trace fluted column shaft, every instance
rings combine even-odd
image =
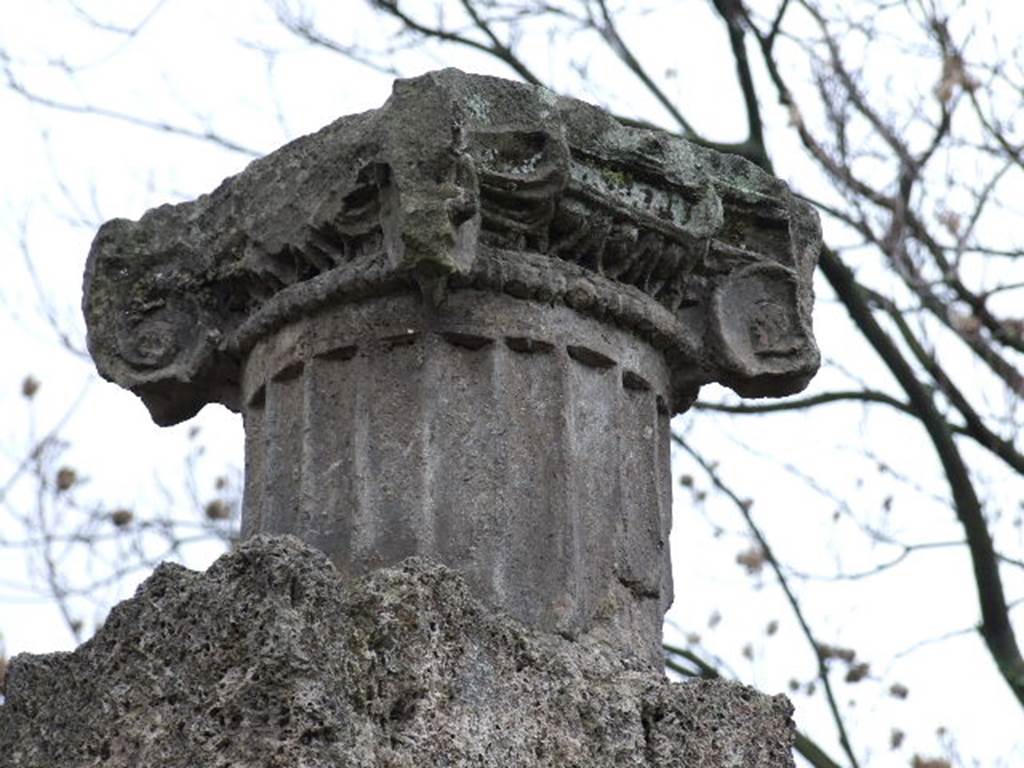
[[[342,573],[355,576],[415,554],[432,557],[461,571],[480,594],[522,621],[570,636],[592,632],[630,652],[657,656],[662,616],[671,600],[671,577],[666,550],[669,530],[668,373],[661,355],[631,333],[608,326],[566,308],[476,291],[459,291],[437,309],[410,293],[332,307],[284,327],[255,346],[244,368],[246,471],[243,534],[291,532],[328,553]]]

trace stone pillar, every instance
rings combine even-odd
[[[571,636],[598,626],[609,640],[634,651],[659,637],[662,616],[671,599],[671,578],[665,553],[669,533],[668,371],[663,358],[649,343],[563,306],[530,302],[485,290],[453,291],[437,310],[412,292],[326,307],[260,340],[248,355],[242,377],[247,463],[243,538],[258,532],[295,533],[328,554],[343,574],[354,576],[422,554],[459,569],[482,597],[527,623]]]
[[[346,117],[265,157],[196,202],[154,209],[137,222],[111,221],[99,231],[88,260],[85,303],[90,349],[102,375],[140,394],[158,424],[175,424],[211,401],[242,412],[246,431],[246,482],[242,535],[292,533],[324,551],[343,575],[356,577],[416,554],[458,569],[477,596],[531,626],[568,637],[590,634],[621,650],[658,660],[662,617],[671,600],[669,417],[688,408],[702,383],[720,381],[746,396],[785,395],[802,389],[819,364],[810,324],[812,273],[821,239],[816,215],[778,180],[739,158],[707,151],[665,133],[624,127],[598,108],[530,86],[447,70],[396,83],[392,97],[377,111]]]

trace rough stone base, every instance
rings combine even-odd
[[[791,706],[784,696],[768,697],[744,686],[722,682],[668,683],[660,673],[591,639],[570,640],[531,631],[475,601],[457,573],[417,558],[344,584],[326,558],[291,537],[257,537],[200,574],[174,565],[162,565],[131,599],[117,606],[98,635],[72,653],[13,658],[6,682],[6,704],[0,707],[0,765],[4,768],[145,768],[364,767],[487,766],[773,768],[793,766]]]

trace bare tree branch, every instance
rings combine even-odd
[[[610,48],[623,63],[637,78],[671,116],[681,128],[686,138],[699,139],[699,134],[664,92],[653,80],[625,42],[619,32],[605,0],[596,0],[601,14],[601,22],[595,25],[597,30],[607,42]]]
[[[772,172],[771,166],[764,140],[763,122],[746,48],[745,31],[741,22],[746,18],[746,12],[740,0],[713,0],[713,5],[727,26],[731,49],[746,110],[748,134],[746,144],[750,153],[762,159],[757,164]],[[786,7],[783,2],[776,24],[780,23]]]
[[[104,118],[158,132],[198,140],[234,152],[252,157],[258,157],[263,153],[226,137],[210,128],[199,130],[159,120],[150,119],[136,115],[95,105],[75,104],[44,96],[31,90],[18,80],[7,62],[4,62],[3,70],[7,88],[31,103],[51,109],[76,114]]]
[[[718,670],[695,653],[686,649],[668,644],[663,646],[666,653],[665,666],[670,670],[686,677],[699,677],[705,679],[718,679],[722,677]],[[801,731],[797,729],[794,749],[815,768],[841,768],[820,746]],[[683,666],[674,657],[685,660],[694,666],[695,671]]]
[[[439,27],[431,27],[419,22],[400,8],[399,0],[368,0],[374,8],[400,21],[409,30],[430,39],[456,44],[476,50],[498,59],[513,70],[522,80],[535,85],[542,85],[542,82],[511,49],[492,36],[489,43],[483,43],[456,32]],[[490,29],[476,24],[485,34],[490,36]]]
[[[774,572],[805,638],[811,647],[817,662],[817,670],[818,678],[822,683],[842,748],[853,768],[858,768],[859,763],[853,748],[829,678],[827,663],[821,648],[787,579],[781,565],[763,533],[753,520],[750,510],[750,504],[741,499],[731,488],[724,483],[713,466],[696,451],[680,436],[673,432],[672,436],[673,442],[689,454],[703,469],[715,487],[731,500],[745,521],[770,566]]]

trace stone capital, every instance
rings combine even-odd
[[[536,87],[449,69],[398,82],[381,109],[345,117],[264,157],[194,202],[157,207],[137,222],[114,220],[101,227],[88,257],[84,300],[89,346],[101,374],[141,396],[157,424],[176,424],[212,401],[240,410],[243,361],[258,342],[282,327],[326,307],[415,290],[430,306],[443,307],[451,293],[470,289],[568,308],[637,335],[664,355],[669,370],[671,411],[686,410],[702,383],[721,382],[744,396],[778,396],[800,391],[817,368],[819,358],[811,330],[811,279],[821,241],[817,215],[780,181],[738,157],[715,153],[664,132],[627,127],[594,106]]]

